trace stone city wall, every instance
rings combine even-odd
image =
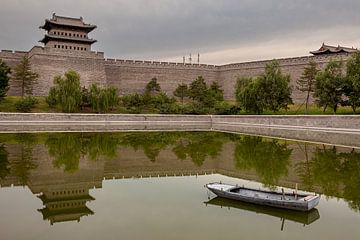
[[[34,86],[34,95],[47,95],[50,88],[53,84],[53,80],[54,76],[61,74],[70,69],[80,72],[82,86],[88,86],[94,82],[104,85],[114,86],[118,88],[121,94],[125,94],[142,93],[146,85],[152,78],[156,77],[163,91],[170,95],[176,89],[177,85],[182,83],[189,84],[199,76],[203,76],[208,84],[216,80],[221,85],[224,90],[225,99],[234,99],[236,80],[240,77],[246,77],[257,76],[263,73],[265,65],[273,60],[258,61],[230,64],[218,66],[214,65],[198,64],[188,64],[165,62],[134,60],[105,59],[103,52],[78,51],[35,46],[28,53],[24,52],[4,50],[0,51],[0,57],[13,68],[17,65],[25,54],[29,55],[33,70],[40,74],[39,82]],[[296,89],[296,81],[301,76],[304,67],[310,60],[314,60],[321,68],[332,59],[347,59],[349,54],[337,54],[335,55],[309,56],[302,57],[278,59],[282,69],[286,73],[290,74],[293,91],[292,95],[294,102],[301,103],[305,98],[304,94]],[[19,95],[19,86],[12,82],[8,95]]]

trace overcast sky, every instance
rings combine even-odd
[[[310,50],[318,49],[323,42],[328,44],[360,47],[360,0],[354,0],[59,0],[0,0],[0,49],[28,50],[35,45],[42,45],[38,42],[45,32],[37,27],[43,24],[45,18],[51,18],[53,11],[58,15],[77,17],[82,16],[84,21],[99,26],[89,35],[99,41],[92,46],[94,50],[105,52],[105,56],[109,58],[176,61],[181,62],[184,55],[188,58],[190,53],[194,55],[201,54],[200,63],[220,64],[245,61],[308,55]]]

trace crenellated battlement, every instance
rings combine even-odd
[[[137,60],[128,60],[120,59],[108,58],[106,59],[105,60],[105,64],[122,65],[140,66],[147,67],[145,66],[158,67],[168,67],[189,68],[204,68],[209,69],[216,70],[217,66],[216,65],[204,64],[192,64],[188,63],[182,64],[184,63],[168,62],[155,61]]]
[[[346,53],[342,53],[344,54],[325,55],[309,56],[305,56],[289,58],[283,58],[268,60],[252,61],[248,62],[236,63],[216,66],[221,70],[227,70],[243,68],[249,68],[247,69],[256,68],[264,68],[266,64],[270,63],[270,62],[275,60],[279,62],[281,67],[292,66],[305,65],[309,63],[310,61],[314,61],[319,64],[327,63],[332,59],[341,59],[345,60],[352,54]]]

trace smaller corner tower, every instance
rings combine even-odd
[[[78,18],[74,18],[59,16],[54,13],[51,19],[46,19],[44,25],[39,27],[47,31],[43,39],[39,41],[45,44],[45,47],[62,50],[73,51],[91,51],[91,45],[96,42],[96,40],[89,38],[88,34],[96,28],[97,25],[85,24],[82,17]]]

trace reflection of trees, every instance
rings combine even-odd
[[[312,191],[313,191],[314,187],[314,178],[310,160],[309,157],[308,143],[304,143],[304,147],[302,148],[300,144],[298,144],[299,147],[304,154],[305,160],[306,161],[301,162],[296,164],[295,169],[301,181],[301,182],[305,189],[303,190]]]
[[[116,157],[117,155],[117,151],[118,139],[115,134],[105,133],[99,133],[91,135],[88,134],[84,136],[82,141],[84,146],[83,153],[84,151],[88,155],[91,160],[96,160],[100,158],[100,157],[104,157],[108,159],[112,159]]]
[[[33,134],[16,134],[15,137],[16,141],[20,144],[20,155],[16,160],[12,162],[11,167],[11,168],[14,173],[19,179],[22,185],[26,184],[28,180],[30,175],[30,171],[37,168],[37,166],[33,161],[33,145],[37,143],[36,138]]]
[[[5,148],[4,144],[0,144],[0,179],[4,179],[10,172],[10,170],[8,158],[8,153]]]
[[[96,160],[102,157],[108,158],[112,158],[116,157],[116,152],[118,141],[112,134],[100,133],[93,134],[89,133],[62,133],[58,134],[50,134],[47,139],[45,144],[46,144],[48,148],[49,154],[55,158],[53,162],[54,166],[58,168],[64,166],[64,171],[70,173],[76,172],[78,170],[80,158],[87,156],[92,160]]]
[[[247,170],[254,169],[259,177],[261,178],[265,186],[275,186],[280,178],[287,175],[288,171],[289,160],[292,150],[287,148],[287,144],[282,144],[277,140],[265,140],[261,137],[245,136],[237,141],[235,152],[235,163],[237,168],[243,170]]]
[[[350,152],[341,152],[339,153],[336,147],[327,148],[324,146],[321,148],[317,147],[314,152],[314,155],[310,161],[301,163],[297,169],[300,177],[310,174],[313,177],[306,179],[302,179],[304,185],[319,186],[324,194],[331,196],[343,197],[348,202],[350,207],[355,210],[360,210],[360,153],[353,150]],[[305,180],[309,182],[304,182]]]
[[[70,173],[75,173],[78,169],[79,161],[82,154],[83,143],[80,134],[67,133],[65,134],[59,134],[49,135],[48,139],[46,140],[46,144],[48,148],[49,154],[55,158],[53,162],[54,166],[58,168],[64,166],[64,171]]]
[[[351,208],[355,210],[360,211],[360,175],[359,177],[360,169],[360,153],[353,151],[349,153],[340,153],[340,156],[345,159],[342,165],[341,171],[343,182],[345,186],[344,188],[343,197],[348,201]]]
[[[150,160],[150,161],[155,162],[160,152],[168,146],[174,143],[178,137],[179,137],[180,133],[174,132],[148,132],[146,133],[133,133],[124,135],[121,139],[120,144],[124,146],[128,146],[132,147],[135,151],[142,149],[144,153]]]
[[[331,149],[327,149],[325,148],[316,148],[314,155],[311,161],[311,166],[313,171],[314,181],[317,185],[320,185],[324,194],[329,195],[333,195],[338,196],[340,194],[339,189],[341,176],[340,172],[341,166],[341,161],[336,151],[336,147],[332,147]]]
[[[190,157],[197,166],[201,166],[204,162],[207,156],[214,158],[221,152],[224,141],[224,134],[215,133],[211,132],[195,132],[193,133],[188,133],[179,139],[173,148],[173,152],[178,158],[182,160],[186,159],[186,157]]]

